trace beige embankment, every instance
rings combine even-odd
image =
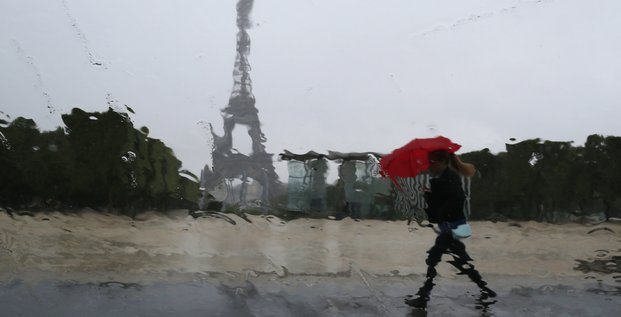
[[[58,274],[132,273],[154,274],[225,272],[245,273],[252,272],[266,272],[316,275],[344,272],[354,269],[378,275],[395,275],[424,274],[426,251],[433,243],[436,234],[430,229],[419,227],[415,224],[408,227],[404,221],[301,219],[286,222],[274,217],[249,216],[253,223],[231,215],[238,225],[232,225],[221,219],[206,218],[194,219],[179,212],[175,218],[147,212],[136,220],[125,217],[85,211],[79,214],[63,214],[58,212],[11,218],[5,213],[0,213],[0,281],[16,276],[27,276],[36,272],[50,276]],[[621,225],[612,223],[589,226],[576,224],[556,225],[531,222],[511,223],[472,222],[474,236],[464,241],[482,274],[520,275],[545,278],[577,277],[585,274],[574,269],[577,259],[596,258],[596,253],[619,254],[621,250]],[[440,274],[453,272],[448,265],[440,265]],[[591,230],[605,226],[612,230],[597,230],[588,235]]]

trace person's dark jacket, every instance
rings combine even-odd
[[[432,223],[454,222],[466,219],[463,212],[465,200],[465,195],[462,186],[462,182],[460,176],[448,167],[439,177],[430,179],[431,190],[425,194],[428,207],[426,211],[428,216],[428,220]]]

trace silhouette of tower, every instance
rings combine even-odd
[[[202,173],[201,187],[208,191],[224,179],[242,179],[239,201],[242,205],[246,203],[247,186],[250,178],[259,183],[262,188],[261,201],[263,206],[267,205],[278,189],[280,184],[272,160],[273,155],[266,152],[264,144],[266,139],[261,129],[255,98],[252,92],[252,83],[249,73],[251,69],[248,60],[248,55],[250,51],[250,38],[247,31],[251,26],[249,15],[252,9],[254,0],[239,0],[237,4],[237,24],[238,28],[236,50],[236,56],[233,73],[234,83],[228,105],[221,111],[224,123],[224,136],[218,136],[210,125],[212,135],[214,140],[213,159],[213,171],[206,166]],[[248,155],[240,153],[233,148],[233,129],[239,127],[248,129],[248,134],[252,142],[252,152]],[[205,194],[199,203],[204,206],[205,202]]]

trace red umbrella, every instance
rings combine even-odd
[[[405,178],[408,177],[414,177],[429,168],[428,153],[439,150],[445,150],[452,154],[460,149],[461,145],[454,143],[446,137],[439,136],[434,138],[430,138],[414,139],[402,147],[394,150],[391,154],[385,156],[380,159],[380,174],[385,177],[389,177],[400,189],[400,187],[396,180],[397,177]]]

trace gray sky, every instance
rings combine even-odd
[[[279,154],[284,148],[296,152],[336,150],[388,152],[413,138],[444,135],[465,146],[461,152],[486,148],[501,152],[511,137],[520,140],[537,137],[581,143],[592,133],[621,135],[621,14],[621,1],[611,0],[256,0],[252,17],[255,25],[252,31],[251,74],[268,152]],[[197,0],[175,1],[153,0],[1,0],[0,5],[0,110],[12,116],[33,117],[45,130],[61,124],[60,115],[75,107],[104,112],[108,102],[120,108],[126,103],[137,112],[132,118],[137,126],[148,125],[152,136],[171,146],[187,168],[196,173],[209,161],[210,135],[201,122],[210,122],[222,134],[222,123],[219,110],[225,107],[231,90],[236,28],[234,0]],[[243,137],[243,144],[236,144],[242,152],[250,147],[245,132],[238,128],[234,135]],[[277,162],[277,170],[283,179],[287,177],[285,165]]]

